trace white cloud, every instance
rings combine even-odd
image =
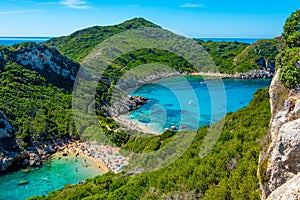
[[[59,2],[60,4],[64,5],[69,8],[80,9],[87,9],[91,8],[86,1],[76,0],[63,0]]]
[[[27,13],[38,12],[42,10],[40,9],[34,9],[32,10],[18,10],[4,11],[0,11],[0,15],[7,15],[18,14]]]
[[[202,4],[198,4],[186,3],[181,5],[180,6],[180,7],[185,8],[197,8],[205,6]]]

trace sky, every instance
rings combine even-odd
[[[246,1],[240,0],[138,0],[53,0],[46,1],[38,0],[0,0],[0,36],[51,36],[49,37],[68,35],[75,31],[95,25],[112,25],[117,24],[135,17],[142,17],[176,33],[189,37],[196,38],[272,38],[280,35],[286,19],[294,11],[300,8],[300,1],[296,0],[250,0]]]

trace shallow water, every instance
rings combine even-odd
[[[163,80],[156,83],[142,86],[128,91],[128,94],[133,95],[139,95],[149,98],[148,102],[139,109],[122,116],[137,123],[143,124],[152,129],[158,132],[163,132],[166,128],[170,128],[173,126],[179,127],[184,126],[185,129],[194,130],[204,125],[210,124],[214,123],[224,117],[227,112],[234,112],[243,107],[248,105],[252,98],[254,93],[260,88],[264,88],[270,85],[271,80],[212,80],[204,81],[201,76],[186,76],[184,77],[177,77]]]
[[[93,162],[86,158],[82,157],[78,157],[76,162],[75,156],[70,156],[64,157],[56,156],[47,163],[46,161],[41,168],[30,168],[30,172],[26,173],[22,170],[17,172],[8,174],[6,175],[0,176],[0,200],[22,200],[32,196],[39,196],[47,194],[55,190],[62,188],[66,184],[76,184],[80,181],[84,181],[88,178],[92,178],[103,173]],[[25,185],[17,185],[21,180],[25,180],[29,183]]]

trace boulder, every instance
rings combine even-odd
[[[279,133],[277,137],[277,141],[274,143],[276,144],[273,150],[272,156],[270,161],[269,170],[271,174],[268,186],[270,189],[272,191],[284,184],[287,180],[292,178],[296,174],[300,171],[300,119],[295,120],[287,122],[280,128]]]
[[[40,166],[41,164],[41,159],[39,155],[35,153],[30,153],[29,156],[29,165],[32,166]]]
[[[298,173],[298,174],[281,186],[274,191],[268,196],[267,200],[299,200],[300,198],[300,173]]]
[[[11,165],[12,167],[13,159],[4,157],[2,158],[0,158],[0,171],[3,171],[7,170]]]

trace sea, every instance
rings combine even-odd
[[[252,44],[261,39],[263,38],[198,38],[196,39],[200,39],[204,41],[208,41],[221,42],[234,42],[236,41],[241,43],[245,43]]]
[[[16,37],[0,36],[0,45],[8,46],[12,46],[14,44],[18,44],[24,42],[34,42],[38,43],[46,41],[52,38],[53,37]],[[252,44],[253,43],[261,39],[262,38],[197,38],[206,41],[225,42],[234,42],[234,41]]]
[[[226,113],[235,111],[248,105],[257,89],[267,87],[271,80],[205,80],[201,77],[197,76],[185,76],[165,79],[152,84],[147,85],[126,91],[131,95],[140,95],[149,98],[149,101],[139,109],[131,112],[125,117],[137,123],[146,124],[150,128],[159,132],[163,131],[167,128],[175,127],[193,130],[204,125],[211,124],[224,117]],[[55,157],[51,159],[40,168],[30,168],[30,173],[22,170],[4,175],[0,175],[0,200],[6,200],[15,199],[22,200],[32,196],[46,195],[55,190],[62,188],[67,184],[74,184],[100,174],[99,169],[92,167],[92,162],[87,167],[82,159],[76,160],[71,157]],[[52,37],[0,37],[0,45],[4,45],[9,46],[24,42],[44,42]],[[254,42],[258,39],[237,39],[207,38],[207,40],[220,41],[236,41],[250,43]],[[27,184],[20,184],[23,180]]]
[[[26,42],[34,42],[38,43],[46,41],[52,38],[50,37],[8,37],[0,36],[0,45],[8,46],[12,46],[12,45],[21,43]]]
[[[212,124],[223,118],[227,112],[234,112],[248,105],[252,98],[254,93],[259,89],[269,86],[271,81],[270,79],[254,80],[234,80],[230,79],[220,80],[205,80],[200,76],[182,76],[162,80],[152,84],[146,85],[127,91],[129,95],[136,96],[142,96],[148,98],[148,102],[142,106],[140,108],[122,116],[122,117],[126,119],[142,125],[146,125],[150,129],[162,134],[166,129],[171,129],[175,127],[182,129],[195,130],[202,126]]]

